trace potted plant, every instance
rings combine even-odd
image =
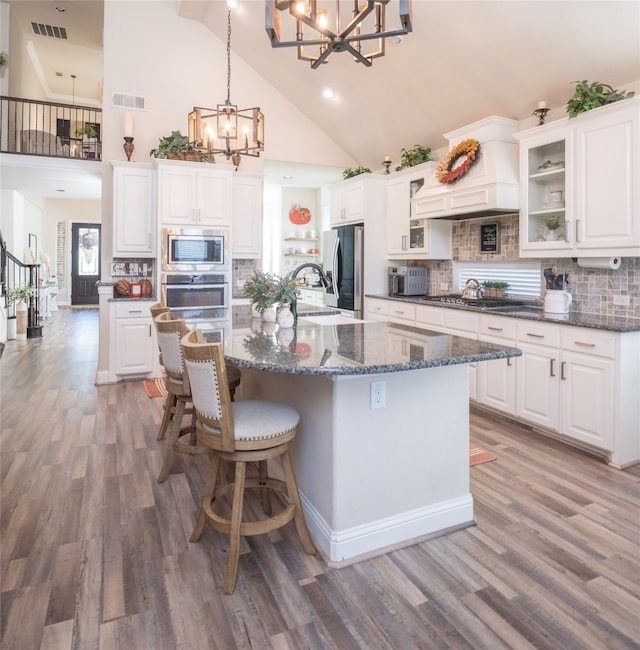
[[[506,282],[500,281],[483,281],[484,293],[484,297],[495,297],[497,298],[505,296],[506,292],[510,285]]]
[[[272,307],[276,301],[275,297],[277,282],[275,278],[269,273],[256,269],[252,277],[245,282],[243,291],[245,296],[251,300],[252,306],[252,315],[260,316],[265,320],[275,320],[275,311]]]
[[[608,104],[633,97],[634,91],[614,90],[610,85],[599,82],[594,82],[590,83],[586,80],[575,82],[576,88],[573,97],[568,100],[566,107],[569,118],[573,118],[583,112]]]
[[[15,338],[18,340],[25,340],[27,337],[27,311],[26,302],[34,293],[33,287],[29,285],[19,285],[7,289],[5,294],[7,303],[15,305],[15,319],[16,323],[15,332],[15,336],[10,336],[8,331],[8,338]]]
[[[213,155],[208,155],[201,157],[196,149],[189,144],[188,137],[178,130],[173,132],[168,136],[160,137],[158,146],[150,150],[150,156],[160,159],[173,159],[199,161],[206,157],[205,162],[215,162]]]
[[[364,173],[372,173],[370,168],[361,166],[354,168],[346,168],[342,173],[344,181],[345,180]]]
[[[291,304],[299,297],[299,288],[291,273],[290,273],[278,278],[277,278],[274,296],[274,301],[279,304],[277,315],[277,322],[280,327],[292,327],[295,320],[290,308]]]
[[[554,214],[552,215],[547,215],[543,217],[544,224],[549,231],[546,239],[549,241],[556,241],[558,238],[558,234],[556,231],[563,225],[564,221],[563,217]]]
[[[399,171],[405,168],[415,166],[431,160],[431,148],[425,147],[420,145],[416,145],[409,150],[402,148],[401,151],[400,165],[394,171]]]

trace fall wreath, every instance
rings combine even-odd
[[[455,182],[467,172],[476,161],[480,146],[478,141],[474,139],[466,139],[454,147],[437,166],[435,173],[437,180],[441,183],[445,184]],[[453,165],[463,156],[467,157],[461,164],[454,168]]]

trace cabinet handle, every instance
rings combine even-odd
[[[556,359],[552,358],[550,360],[550,375],[551,377],[555,377],[555,360]]]
[[[526,335],[534,338],[538,338],[543,339],[544,337],[544,335],[532,333],[526,333]]]
[[[566,375],[565,371],[566,367],[566,362],[562,361],[564,362],[561,362],[561,378],[562,380],[566,380]]]
[[[131,310],[131,309],[127,311],[129,312],[127,313],[132,314],[137,314],[142,313],[142,310]]]
[[[149,337],[153,336],[152,335],[151,325],[149,325]]]
[[[403,236],[402,237],[402,247],[401,245],[402,250],[407,250],[407,236],[405,235]]]
[[[494,331],[503,331],[503,328],[499,327],[488,326],[488,329]]]
[[[512,358],[510,357],[508,357],[506,361],[507,361],[507,366],[511,366],[512,364]]]
[[[595,343],[591,343],[579,341],[573,341],[574,345],[575,345],[592,348],[597,346],[596,345]]]
[[[582,220],[578,219],[576,221],[576,242],[580,242],[581,240],[580,234],[581,226],[580,228],[581,221]]]

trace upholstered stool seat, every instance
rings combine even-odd
[[[289,450],[289,443],[296,437],[299,418],[297,411],[288,405],[258,400],[231,402],[228,388],[227,371],[221,343],[204,343],[201,332],[196,330],[183,337],[182,345],[196,416],[198,442],[213,451],[197,521],[190,541],[195,542],[199,539],[206,525],[229,536],[229,549],[224,591],[227,595],[234,591],[238,568],[240,537],[262,534],[278,529],[293,520],[305,552],[314,555],[316,550],[306,525]],[[259,488],[266,518],[248,521],[243,517],[244,495],[246,488]],[[280,457],[285,480],[273,478],[267,473],[267,461]],[[276,491],[284,497],[284,508],[272,515],[270,491]],[[221,468],[223,461],[234,465],[234,479],[228,483]],[[219,507],[227,494],[231,494],[231,510],[228,516]],[[247,477],[248,463],[257,463],[259,469],[258,476]]]

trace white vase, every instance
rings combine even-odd
[[[26,304],[22,299],[16,303],[15,309],[16,317],[16,340],[26,340],[27,336],[27,309]]]
[[[546,241],[557,241],[558,239],[558,234],[557,230],[551,230],[547,233],[546,237]]]
[[[259,319],[261,318],[261,314],[254,302],[250,306],[250,315],[252,319]]]
[[[262,321],[267,322],[276,322],[276,311],[274,307],[269,307],[263,311],[261,315]]]
[[[279,310],[277,314],[277,323],[280,328],[292,328],[295,320],[289,305],[285,305]]]

